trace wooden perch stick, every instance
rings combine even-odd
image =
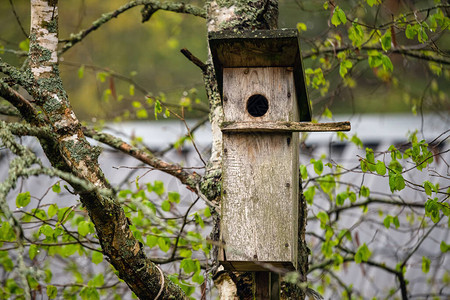
[[[350,122],[346,121],[342,122],[316,123],[308,122],[293,122],[279,121],[277,122],[223,122],[221,126],[222,132],[321,132],[350,131],[351,127]]]

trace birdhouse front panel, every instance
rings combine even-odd
[[[299,121],[299,111],[295,95],[295,91],[293,71],[293,67],[265,67],[263,68],[224,68],[223,73],[223,96],[224,118],[224,122],[256,122],[279,121]]]
[[[258,271],[265,270],[268,264],[288,270],[294,270],[297,266],[298,220],[298,133],[271,134],[270,133],[224,133],[223,138],[224,143],[223,160],[223,192],[222,199],[221,240],[223,245],[218,258],[226,268],[239,271]]]

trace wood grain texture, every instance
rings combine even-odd
[[[225,248],[221,249],[219,259],[226,268],[242,271],[251,271],[264,270],[264,266],[259,263],[270,263],[277,267],[293,270],[297,267],[298,214],[298,133],[267,134],[251,133],[224,134],[223,183],[221,233],[221,239],[225,244]]]
[[[225,87],[223,94],[224,122],[257,122],[280,121],[299,121],[299,110],[296,102],[296,98],[292,68],[272,67],[270,68],[228,68],[224,69],[223,78]],[[254,94],[260,94],[267,98],[269,105],[269,109],[266,114],[260,117],[254,117],[249,114],[246,107],[248,99]]]
[[[318,123],[304,122],[287,122],[279,121],[277,122],[223,122],[221,126],[222,132],[320,132],[351,131],[351,125],[349,121],[341,122]]]

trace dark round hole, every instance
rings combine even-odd
[[[248,99],[247,104],[247,110],[251,116],[256,117],[260,117],[264,115],[268,110],[269,106],[268,100],[263,95],[258,94],[254,95],[253,95]]]

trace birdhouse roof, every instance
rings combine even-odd
[[[240,31],[218,31],[209,33],[209,43],[221,95],[223,91],[223,68],[262,67],[293,67],[295,87],[300,114],[300,121],[311,121],[311,111],[306,88],[299,44],[298,33],[297,29],[282,29],[276,30]]]

